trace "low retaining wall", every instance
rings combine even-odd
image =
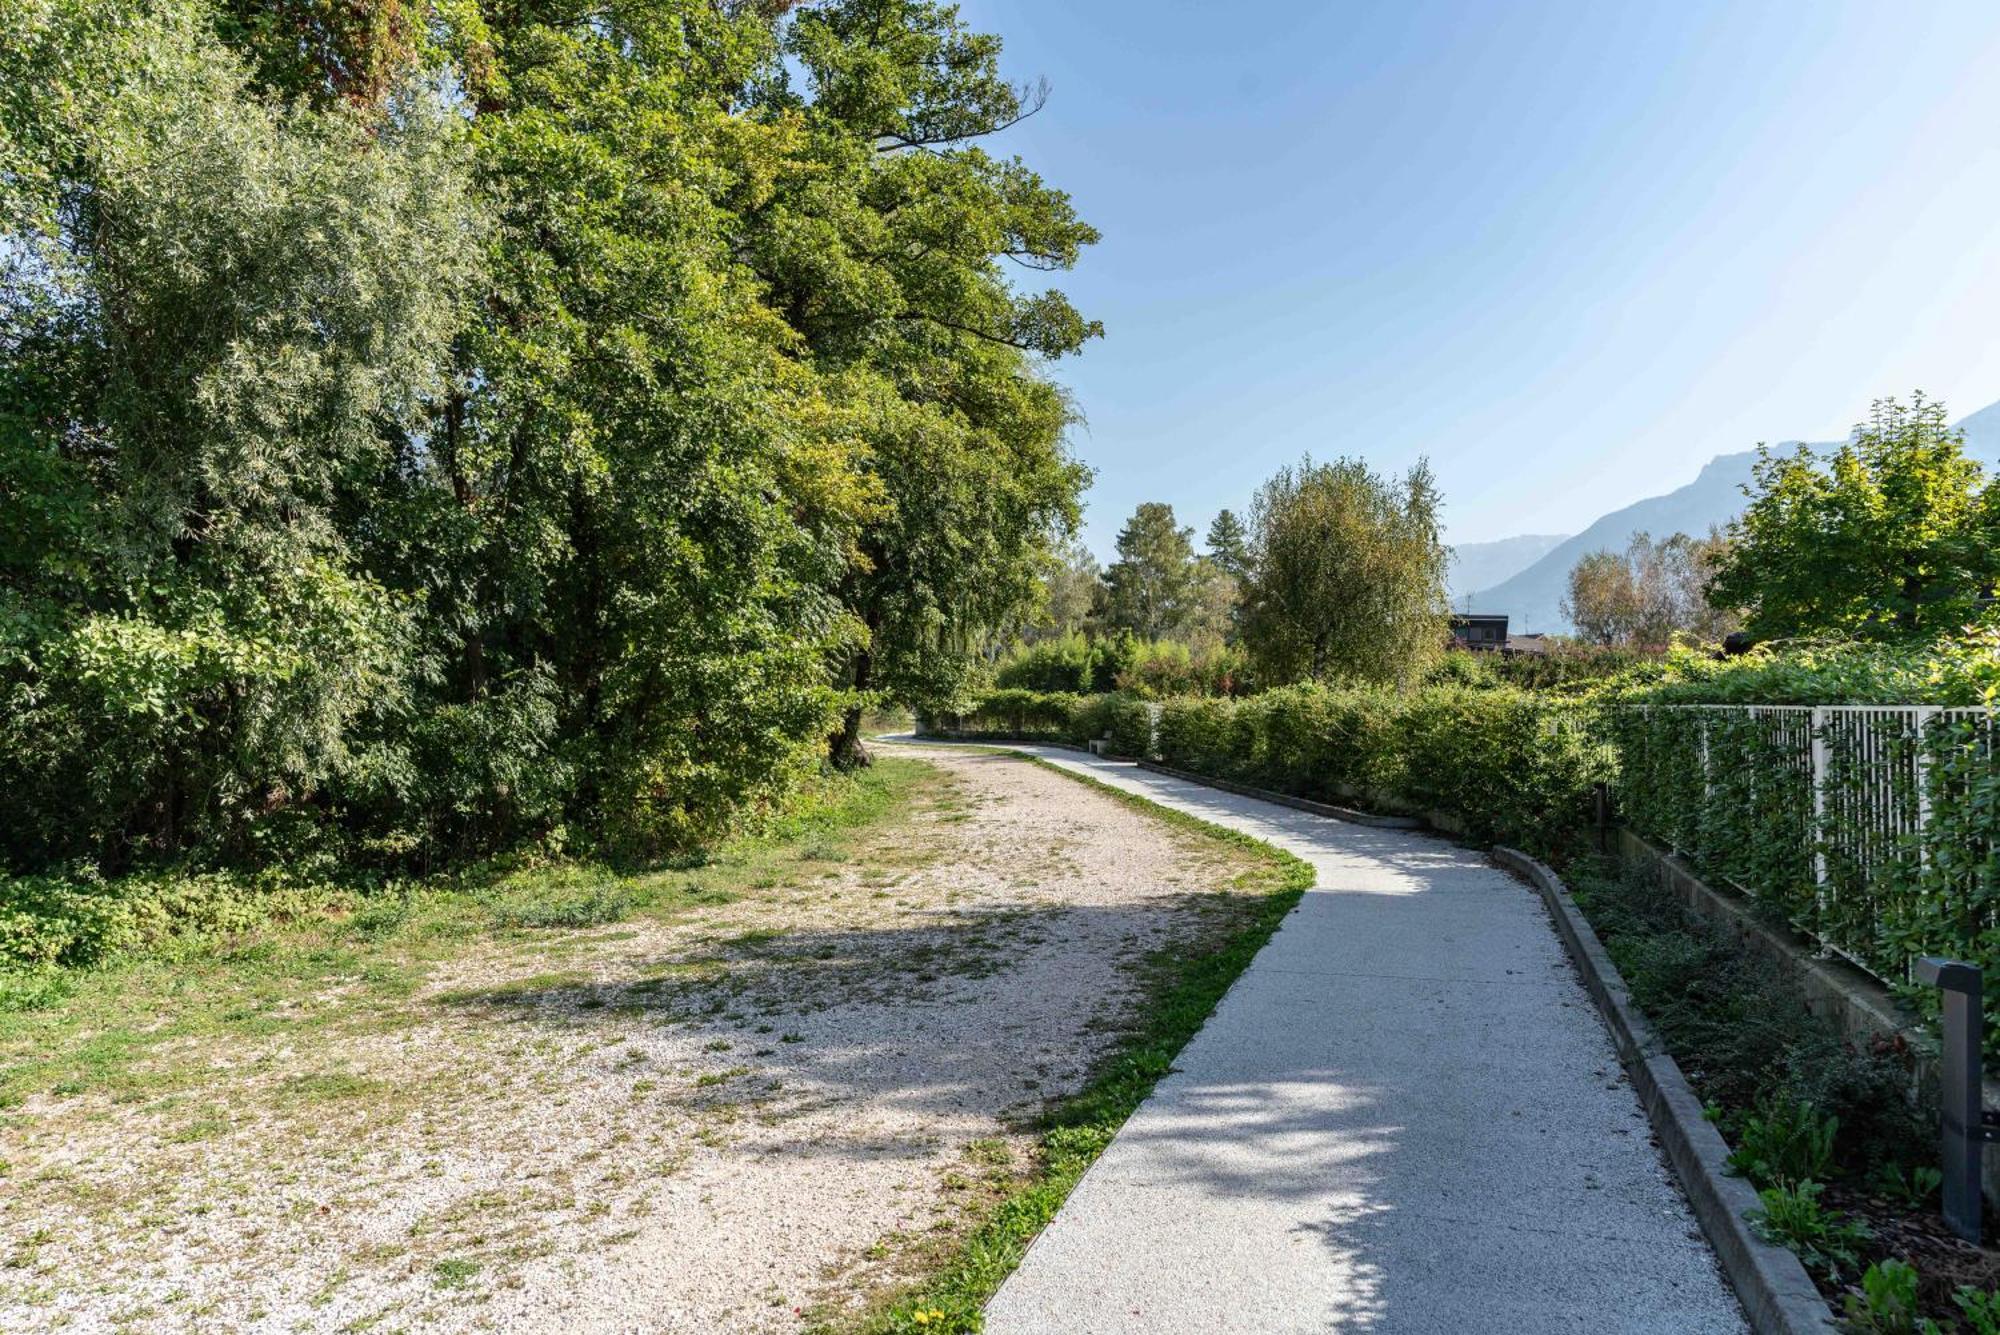
[[[1750,950],[1781,968],[1804,993],[1810,1010],[1831,1022],[1857,1047],[1887,1042],[1909,1052],[1913,1074],[1913,1093],[1937,1088],[1937,1039],[1928,1026],[1877,980],[1841,958],[1821,956],[1804,936],[1758,917],[1748,899],[1711,887],[1681,858],[1663,850],[1627,827],[1614,828],[1611,848],[1624,863],[1643,869],[1659,886],[1700,917],[1724,927]],[[1984,1156],[1982,1180],[1987,1200],[2000,1202],[2000,1153]],[[2000,1083],[1983,1080],[1983,1107],[2000,1112]]]
[[[1546,865],[1512,849],[1496,847],[1493,860],[1535,887],[1609,1030],[1621,1062],[1633,1082],[1659,1142],[1757,1335],[1829,1335],[1839,1327],[1799,1259],[1792,1252],[1758,1238],[1745,1216],[1759,1204],[1748,1181],[1727,1173],[1728,1149],[1677,1064],[1634,1003],[1617,968],[1558,877]]]

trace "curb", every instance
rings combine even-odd
[[[1508,847],[1493,848],[1493,862],[1527,880],[1537,890],[1612,1037],[1620,1060],[1635,1085],[1657,1138],[1757,1335],[1826,1335],[1840,1328],[1797,1256],[1757,1237],[1745,1218],[1759,1203],[1748,1181],[1727,1173],[1728,1148],[1672,1057],[1634,1003],[1617,968],[1557,875],[1543,863]]]
[[[1425,828],[1425,822],[1417,817],[1374,814],[1292,796],[1248,785],[1176,769],[1149,760],[1141,759],[1136,762],[1142,769],[1347,822],[1377,828],[1416,830]]]

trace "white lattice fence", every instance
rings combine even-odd
[[[1609,725],[1621,754],[1620,805],[1634,825],[1759,899],[1773,903],[1827,946],[1889,981],[1902,981],[1912,955],[1929,950],[1969,955],[2000,944],[2000,758],[1991,710],[1912,705],[1825,706],[1685,705],[1632,707],[1615,711]]]

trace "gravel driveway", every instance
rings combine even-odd
[[[998,755],[898,749],[936,766],[915,806],[866,831],[858,848],[834,861],[801,852],[794,871],[743,899],[666,922],[625,922],[536,945],[478,939],[426,977],[394,1024],[301,1044],[275,1023],[268,1038],[198,1048],[215,1119],[190,1122],[189,1104],[124,1106],[94,1093],[37,1095],[8,1113],[0,1210],[0,1328],[11,1330],[387,1331],[787,1331],[858,1306],[911,1272],[1024,1165],[1018,1115],[1076,1087],[1131,1005],[1128,962],[1203,925],[1205,895],[1234,876],[1240,853],[1183,833],[1058,774]]]

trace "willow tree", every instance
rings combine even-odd
[[[1415,681],[1442,650],[1449,623],[1445,581],[1448,553],[1440,538],[1438,493],[1427,465],[1419,463],[1400,479],[1384,478],[1353,458],[1321,464],[1308,459],[1283,469],[1258,491],[1251,508],[1248,576],[1244,588],[1244,640],[1266,681],[1344,678],[1386,682]]]

